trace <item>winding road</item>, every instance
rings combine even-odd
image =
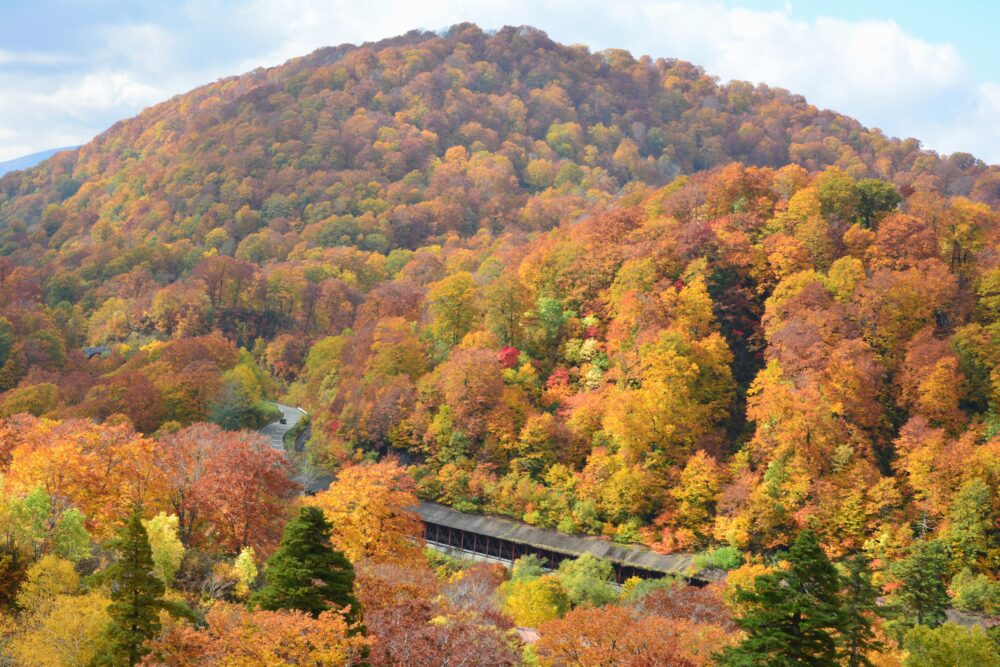
[[[296,424],[305,414],[301,409],[294,407],[278,403],[273,404],[282,412],[284,423],[280,421],[273,422],[260,429],[261,433],[269,437],[271,442],[271,447],[280,451],[285,451],[283,439],[285,434],[295,426]]]
[[[269,438],[271,447],[276,450],[285,453],[295,462],[295,451],[287,452],[284,445],[284,437],[307,413],[301,409],[283,404],[272,402],[281,412],[285,423],[280,421],[273,422],[261,428],[259,432]],[[296,465],[296,471],[292,479],[303,487],[303,493],[310,494],[327,489],[333,478],[324,472],[318,472],[306,463],[302,465]]]

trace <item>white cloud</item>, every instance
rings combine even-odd
[[[22,64],[27,65],[56,65],[68,62],[69,58],[65,55],[54,53],[24,52],[16,52],[0,49],[0,65]]]
[[[993,163],[1000,163],[1000,83],[984,83],[977,86],[965,110],[946,122],[941,121],[931,122],[921,129],[919,136],[926,137],[927,143],[949,153],[959,151],[971,153],[977,157]]]
[[[956,49],[948,44],[932,44],[908,34],[893,21],[849,21],[822,17],[812,21],[796,20],[786,11],[765,12],[730,8],[716,1],[695,6],[678,2],[645,3],[640,13],[628,13],[624,19],[638,29],[646,25],[645,47],[652,48],[659,34],[660,52],[668,49],[699,64],[723,78],[763,82],[807,94],[815,104],[842,109],[847,106],[872,111],[902,107],[913,100],[959,84],[965,75],[965,66]]]
[[[122,108],[140,108],[162,100],[165,96],[165,91],[137,80],[134,74],[123,71],[100,71],[86,74],[78,81],[62,86],[50,94],[42,94],[33,96],[37,103],[45,107],[63,110],[75,116],[84,117],[89,111]]]
[[[165,28],[147,22],[141,23],[107,26],[100,29],[101,40],[105,45],[98,56],[103,60],[113,62],[128,62],[132,67],[149,72],[168,72],[176,65],[177,51],[177,38]]]
[[[641,51],[662,55],[664,51],[699,64],[724,80],[740,79],[782,87],[805,96],[814,105],[852,115],[869,127],[879,127],[891,136],[916,137],[928,147],[944,153],[966,150],[992,163],[1000,163],[1000,108],[997,82],[975,84],[958,49],[953,44],[929,42],[910,34],[893,21],[848,21],[824,16],[810,21],[795,18],[791,10],[767,12],[730,8],[718,1],[692,5],[680,2],[647,2],[637,11],[623,4],[617,13],[626,29],[640,34]]]
[[[0,87],[4,92],[0,99],[0,160],[10,159],[45,149],[83,143],[106,128],[95,123],[95,119],[110,119],[109,125],[115,119],[132,115],[143,108],[167,97],[165,91],[137,80],[133,74],[125,71],[107,70],[83,74],[79,79],[71,78],[48,90],[45,79],[0,76]]]

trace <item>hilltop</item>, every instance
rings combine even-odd
[[[1000,172],[963,153],[946,158],[920,149],[917,140],[893,140],[845,116],[810,106],[804,98],[783,90],[737,82],[723,84],[690,63],[560,45],[532,28],[506,28],[491,36],[471,25],[457,25],[443,35],[416,31],[380,43],[322,49],[278,67],[229,78],[176,97],[117,124],[90,143],[30,171],[7,176],[0,187],[1,242],[17,245],[19,257],[54,248],[77,256],[61,268],[75,271],[87,262],[78,252],[100,258],[111,235],[118,248],[189,242],[196,248],[216,247],[230,254],[242,243],[247,253],[282,259],[294,249],[329,247],[344,241],[367,250],[413,248],[444,233],[549,229],[566,216],[606,202],[630,182],[663,185],[677,176],[734,162],[775,168],[796,163],[813,172],[833,165],[852,175],[885,178],[904,188],[931,189],[994,204],[1000,197]]]

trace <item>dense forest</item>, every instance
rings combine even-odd
[[[941,156],[765,85],[720,81],[688,63],[557,44],[537,29],[509,27],[491,34],[465,23],[440,34],[419,32],[361,47],[345,45],[199,88],[122,121],[90,143],[0,179],[0,645],[11,664],[244,664],[466,664],[615,665],[791,664],[936,665],[953,653],[994,666],[1000,634],[943,623],[948,607],[989,619],[1000,607],[1000,170],[965,154]],[[428,556],[421,550],[417,497],[549,528],[699,555],[699,564],[729,570],[728,582],[694,590],[671,580],[610,585],[610,567],[586,556],[548,573],[530,559],[504,570]],[[275,398],[308,410],[310,434],[303,451],[277,452],[250,431],[276,419]],[[798,604],[820,619],[784,636],[808,636],[795,659],[770,633],[788,619],[765,617]],[[326,599],[305,599],[293,578],[321,561],[333,576]],[[131,611],[126,581],[155,609],[138,641],[122,630]],[[295,478],[335,472],[332,488],[303,501]],[[513,626],[538,627],[540,639],[525,646]]]

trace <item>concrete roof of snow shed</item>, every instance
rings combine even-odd
[[[597,537],[580,535],[569,535],[496,516],[464,513],[436,503],[419,502],[418,512],[424,521],[476,534],[489,536],[577,557],[585,552],[617,563],[671,575],[680,575],[705,581],[713,581],[725,579],[724,571],[710,569],[695,573],[692,554],[661,554],[642,546],[621,544]]]

